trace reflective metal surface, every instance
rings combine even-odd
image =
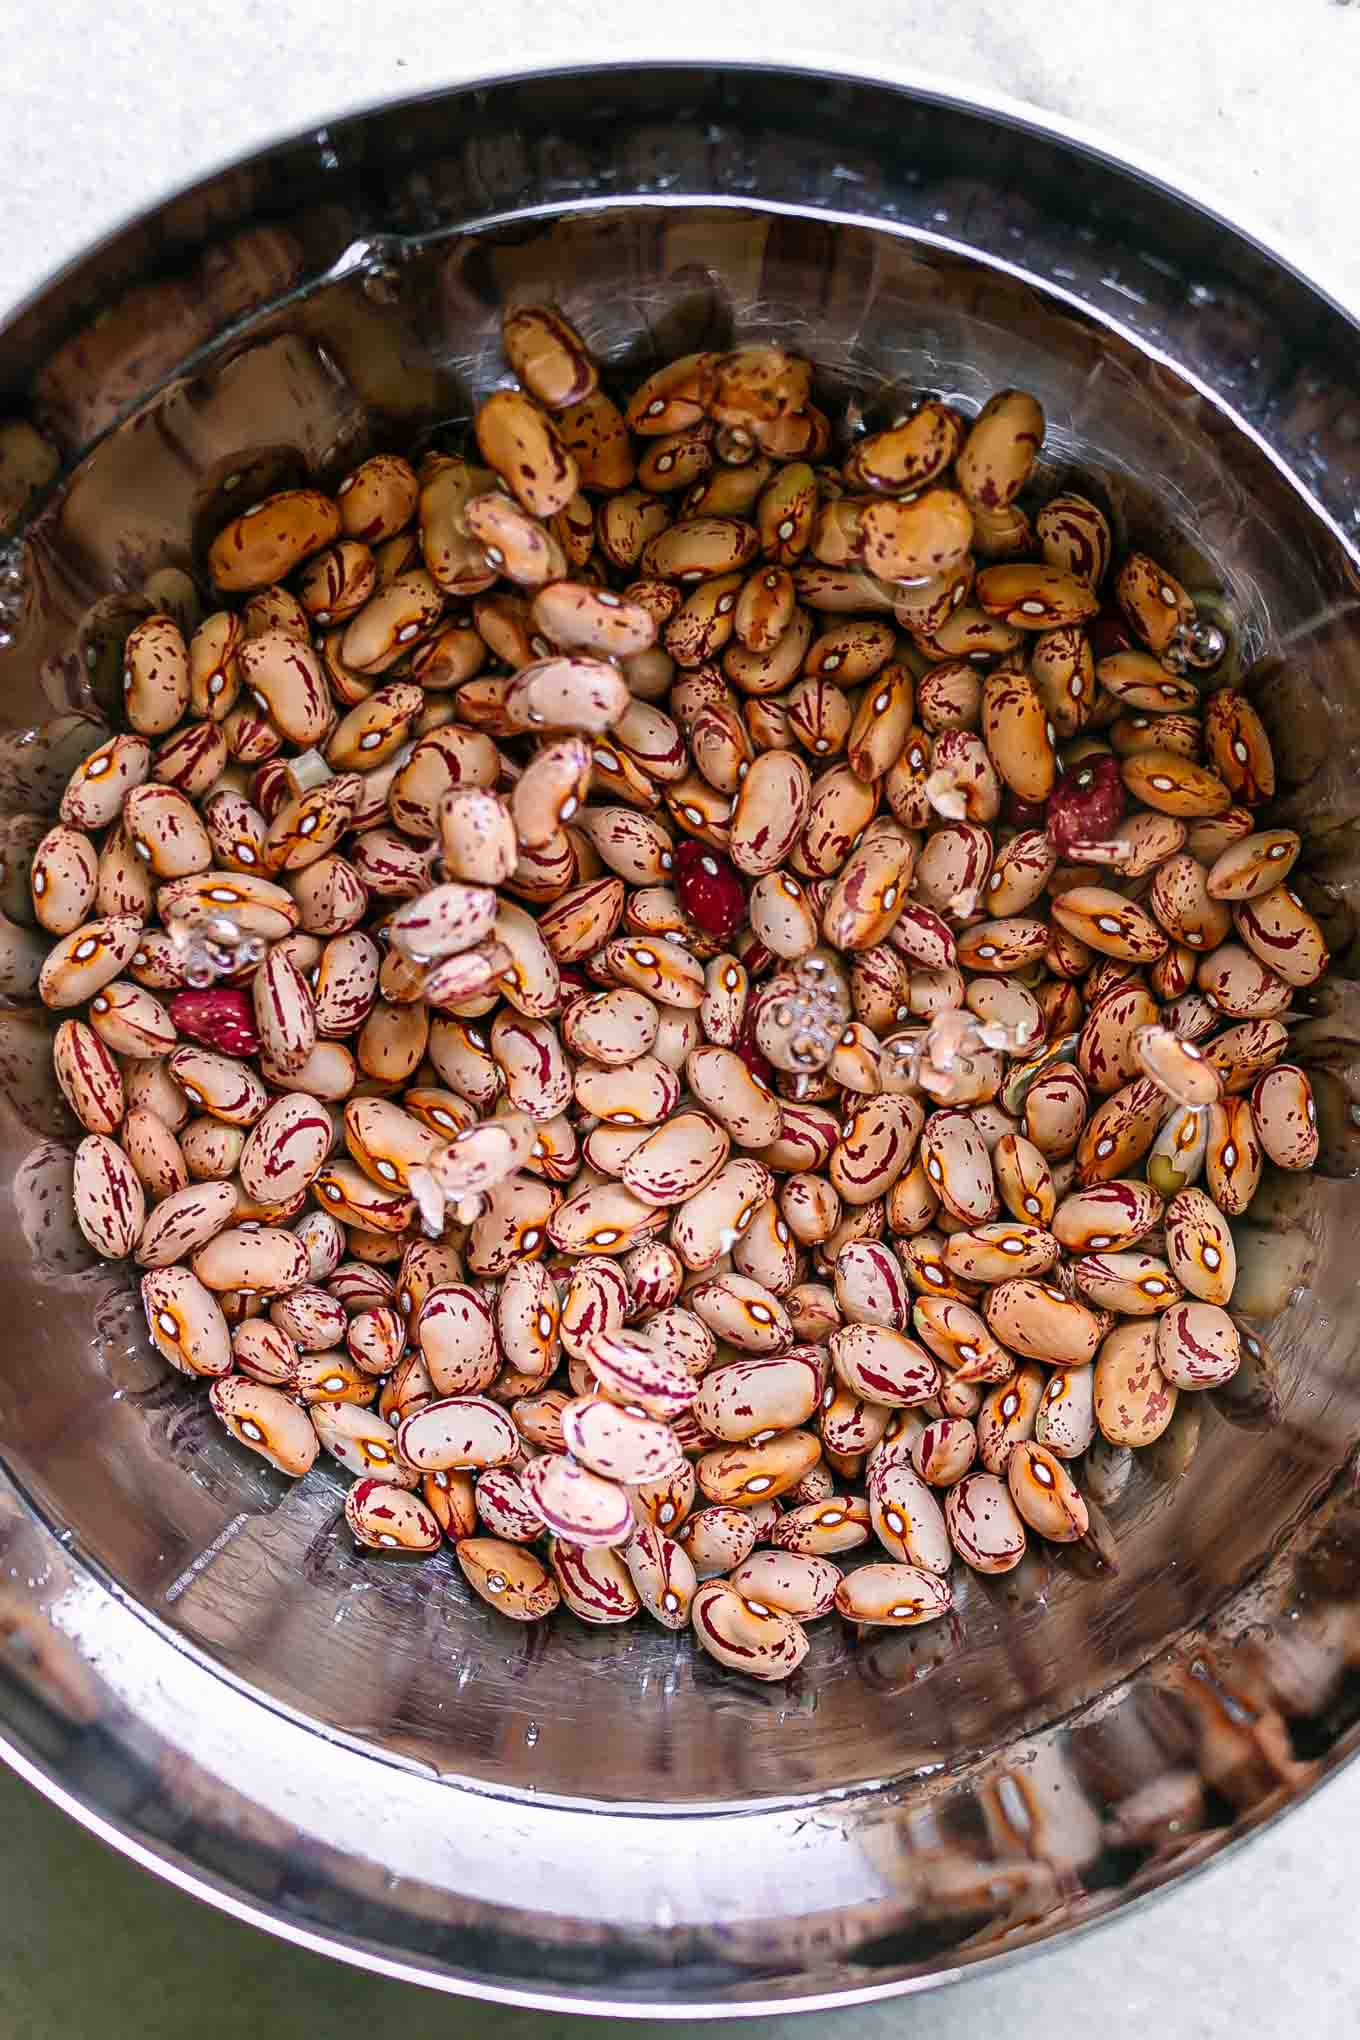
[[[16,1761],[143,1859],[280,1932],[442,1987],[594,2009],[740,2010],[913,1988],[1110,1911],[1213,1855],[1348,1754],[1360,1719],[1360,1528],[1353,1239],[1360,1214],[1360,999],[1353,985],[1360,742],[1360,387],[1356,330],[1306,283],[1220,222],[1069,140],[940,97],[793,73],[655,68],[509,81],[360,116],[223,172],[86,256],[0,332],[0,415],[35,428],[0,435],[0,517],[60,463],[0,541],[0,907],[0,1155],[0,1271],[11,1327],[0,1343],[0,1720]],[[499,309],[523,293],[556,297],[625,384],[665,354],[790,333],[823,365],[829,408],[930,388],[971,402],[1001,383],[1035,389],[1050,419],[1043,480],[1098,489],[1127,542],[1146,543],[1193,587],[1219,591],[1282,772],[1278,814],[1308,838],[1298,880],[1329,930],[1336,970],[1300,1037],[1324,1113],[1324,1175],[1269,1180],[1239,1233],[1240,1296],[1269,1349],[1218,1399],[1197,1398],[1108,1509],[1111,1561],[1102,1569],[1051,1549],[1000,1581],[967,1576],[953,1623],[859,1641],[828,1623],[787,1689],[752,1690],[655,1629],[521,1631],[470,1600],[446,1554],[418,1565],[359,1553],[339,1526],[341,1486],[319,1471],[295,1488],[230,1443],[194,1391],[150,1356],[131,1285],[88,1254],[67,1211],[73,1130],[49,1076],[50,1021],[35,1008],[23,858],[116,690],[121,643],[165,567],[193,573],[230,508],[293,476],[332,482],[367,449],[455,433],[500,370]]]

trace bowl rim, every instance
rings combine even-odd
[[[1333,280],[1323,280],[1258,223],[1194,178],[1171,178],[1139,151],[1116,142],[1097,127],[1028,104],[1004,92],[930,69],[884,63],[858,67],[799,46],[776,63],[651,51],[646,45],[542,64],[485,69],[417,90],[356,99],[256,146],[225,154],[189,181],[125,211],[0,311],[0,337],[53,290],[121,237],[153,222],[168,201],[191,198],[225,177],[325,138],[330,127],[408,108],[432,106],[478,92],[560,78],[702,70],[723,76],[818,78],[836,84],[886,89],[939,109],[981,114],[1022,134],[1062,142],[1078,155],[1140,181],[1175,204],[1188,207],[1253,251],[1332,312],[1360,342],[1360,309]],[[1221,1863],[1314,1794],[1360,1751],[1360,1730],[1343,1735],[1308,1784],[1225,1829],[1211,1851],[1096,1916],[1063,1924],[1036,1940],[949,1962],[926,1975],[889,1977],[844,1989],[802,1990],[768,1997],[669,1999],[588,1996],[556,1987],[517,1986],[454,1973],[432,1960],[394,1956],[367,1942],[303,1924],[227,1886],[184,1859],[169,1842],[154,1848],[113,1814],[81,1799],[4,1725],[0,1725],[0,1760],[89,1833],[185,1893],[293,1945],[403,1983],[521,2008],[615,2018],[708,2020],[834,2009],[912,1995],[1010,1968],[1064,1941],[1116,1923]],[[186,1650],[215,1675],[222,1669],[171,1633],[55,1533],[46,1515],[0,1465],[0,1487],[61,1557],[74,1559],[84,1576],[139,1617],[164,1648]],[[1231,417],[1281,469],[1353,558],[1360,562],[1360,543],[1313,497],[1302,477],[1237,414],[1232,403],[1179,362],[1174,369]],[[818,216],[970,253],[965,244],[848,207],[818,208]],[[1045,293],[1120,333],[1148,357],[1159,348],[1106,311],[1067,293],[1045,276],[1032,277]],[[787,211],[798,209],[753,195],[711,202]],[[1001,264],[1031,277],[1023,262]],[[646,201],[665,206],[664,193]]]

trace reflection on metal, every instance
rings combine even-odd
[[[926,389],[968,404],[1003,383],[1035,389],[1050,419],[1041,484],[1094,490],[1117,530],[1222,605],[1230,645],[1210,684],[1238,671],[1268,727],[1282,776],[1277,818],[1307,838],[1296,881],[1341,940],[1341,972],[1310,1004],[1298,1051],[1316,1073],[1326,1176],[1263,1187],[1238,1236],[1250,1307],[1244,1369],[1152,1456],[1104,1454],[1092,1539],[994,1580],[961,1580],[957,1622],[860,1638],[828,1621],[788,1690],[749,1691],[658,1629],[519,1631],[467,1596],[448,1558],[382,1560],[335,1534],[343,1488],[321,1470],[297,1489],[230,1442],[188,1382],[160,1382],[116,1272],[93,1267],[62,1206],[71,1144],[42,1051],[43,1018],[23,1012],[0,1028],[0,1179],[9,1184],[0,1394],[0,1736],[29,1775],[144,1862],[274,1930],[393,1974],[522,2002],[653,2011],[830,2003],[926,1985],[986,1956],[1030,1946],[1178,1877],[1306,1789],[1353,1746],[1360,1643],[1360,1511],[1349,1469],[1360,1422],[1351,1244],[1360,1200],[1360,1019],[1349,976],[1360,882],[1357,560],[1356,334],[1327,302],[1253,245],[1155,185],[1031,126],[929,96],[790,73],[642,68],[508,82],[346,120],[227,171],[97,249],[0,332],[0,416],[19,420],[33,491],[26,526],[8,522],[0,615],[0,819],[18,856],[101,728],[126,631],[200,565],[214,531],[247,500],[304,476],[330,483],[374,444],[450,445],[500,370],[500,309],[526,294],[556,298],[621,381],[658,358],[776,332],[801,338],[827,369],[823,400],[876,426]],[[21,888],[0,951],[12,998],[32,991]]]

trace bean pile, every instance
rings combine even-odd
[[[466,457],[368,458],[336,490],[276,493],[227,524],[206,559],[220,608],[196,623],[153,614],[125,642],[125,724],[77,767],[31,869],[60,1086],[84,1129],[73,1174],[78,1223],[99,1254],[136,1261],[150,1337],[241,1443],[297,1477],[324,1451],[355,1477],[344,1514],[361,1545],[429,1553],[449,1539],[466,1582],[506,1617],[620,1623],[644,1610],[738,1672],[782,1680],[803,1660],[811,1618],[911,1626],[950,1610],[952,1562],[1000,1575],[1040,1539],[1088,1539],[1087,1458],[1150,1446],[1186,1396],[1227,1383],[1241,1362],[1232,1232],[1264,1165],[1308,1169],[1318,1146],[1308,1079],[1286,1059],[1290,999],[1328,963],[1321,929],[1287,882],[1300,839],[1256,821],[1274,786],[1266,730],[1220,668],[1225,643],[1166,569],[1138,551],[1116,563],[1106,515],[1077,493],[1030,500],[1045,420],[1033,396],[1003,390],[972,420],[932,398],[875,432],[839,435],[813,401],[811,364],[774,345],[674,361],[616,407],[579,337],[553,308],[522,306],[503,329],[516,382],[483,403]]]

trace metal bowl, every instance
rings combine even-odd
[[[792,71],[652,67],[517,78],[367,112],[249,158],[144,216],[58,277],[0,333],[0,415],[29,421],[0,435],[0,701],[1,904],[0,1153],[8,1203],[0,1239],[9,1334],[0,1340],[0,1723],[9,1760],[80,1819],[156,1871],[271,1930],[393,1975],[524,2003],[660,2013],[834,2003],[921,1987],[1111,1913],[1217,1854],[1340,1763],[1360,1733],[1360,1521],[1351,1474],[1356,1408],[1352,1177],[1360,1163],[1355,951],[1360,345],[1344,314],[1286,265],[1207,211],[1075,140],[939,94]],[[1323,1113],[1320,1173],[1269,1179],[1239,1232],[1240,1292],[1262,1344],[1229,1392],[1195,1399],[1107,1505],[1105,1557],[1038,1551],[1004,1580],[965,1579],[957,1623],[857,1640],[827,1623],[789,1686],[756,1690],[653,1628],[520,1630],[469,1599],[446,1555],[418,1564],[363,1555],[337,1527],[342,1488],[322,1470],[294,1487],[233,1446],[192,1389],[153,1360],[126,1272],[93,1262],[68,1215],[73,1130],[50,1080],[50,1020],[35,1004],[25,855],[115,690],[130,623],[200,570],[205,542],[241,502],[304,473],[329,483],[368,449],[455,428],[499,374],[499,308],[525,289],[559,300],[621,380],[663,356],[769,333],[793,338],[820,361],[831,405],[929,388],[969,404],[1003,383],[1036,390],[1050,420],[1042,480],[1098,488],[1121,532],[1220,601],[1247,688],[1268,722],[1282,778],[1277,814],[1308,837],[1298,880],[1326,924],[1336,964],[1298,1037]]]

